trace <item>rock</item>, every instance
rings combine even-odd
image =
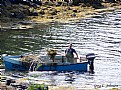
[[[47,8],[52,8],[52,6],[47,6]]]
[[[53,15],[57,15],[58,14],[54,11],[50,11],[49,14]]]
[[[67,10],[72,10],[72,8],[71,7],[67,7]]]
[[[44,86],[44,90],[49,90],[49,87],[48,86]]]
[[[31,12],[27,9],[24,9],[23,12],[25,15],[29,15],[30,13]]]
[[[54,3],[50,1],[47,1],[43,3],[43,5],[47,5],[52,6],[54,5]]]
[[[18,12],[20,13],[17,13],[16,18],[23,19],[24,17],[23,13],[22,12]]]
[[[15,13],[11,13],[10,16],[11,18],[16,17]]]
[[[16,18],[23,19],[24,18],[24,14],[21,12],[14,12],[10,14],[11,19],[12,18]]]
[[[43,7],[42,10],[48,10],[48,7]]]
[[[44,15],[45,14],[44,10],[42,10],[38,13]]]
[[[68,6],[72,6],[73,5],[73,1],[70,1],[68,4]]]
[[[66,2],[62,2],[62,3],[63,6],[67,6],[69,4]]]
[[[38,16],[38,14],[35,10],[32,12],[30,12],[30,15],[33,16]]]
[[[75,9],[72,11],[75,13],[77,13],[77,10]]]
[[[49,19],[53,19],[53,16],[48,16]]]
[[[11,83],[13,84],[9,84],[13,87],[17,87],[19,85],[15,83]]]
[[[62,4],[62,2],[56,2],[56,6],[61,6]]]
[[[76,17],[76,14],[74,13],[73,12],[72,17]]]
[[[6,80],[6,85],[8,85],[8,86],[13,82],[11,81],[13,80],[10,79]]]
[[[83,3],[81,3],[80,5],[81,7],[85,7],[87,6]]]
[[[53,8],[49,10],[49,14],[53,15],[57,15],[57,10]]]
[[[30,7],[31,6],[35,8],[37,8],[37,5],[34,3],[30,3]]]

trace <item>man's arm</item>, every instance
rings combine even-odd
[[[76,54],[77,58],[78,60],[78,57],[79,59],[78,54],[75,49],[73,49],[75,54]]]
[[[77,60],[79,58],[77,52],[75,52],[75,53],[77,57]]]

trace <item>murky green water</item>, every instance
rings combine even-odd
[[[121,72],[121,11],[119,10],[118,10],[113,12],[105,14],[101,14],[92,18],[88,18],[75,23],[66,23],[62,24],[58,23],[53,23],[44,25],[38,25],[36,29],[32,30],[25,30],[27,31],[21,30],[16,31],[10,30],[0,31],[0,54],[5,54],[3,53],[12,54],[22,54],[30,52],[38,52],[44,49],[49,48],[54,48],[60,51],[62,51],[66,49],[67,45],[67,43],[72,42],[75,49],[80,51],[84,54],[81,55],[85,55],[87,53],[92,52],[96,54],[95,65],[95,73],[94,75],[90,75],[87,73],[83,74],[79,73],[74,73],[75,79],[70,83],[66,82],[65,79],[65,73],[59,73],[55,75],[51,76],[52,75],[47,75],[47,78],[53,77],[54,81],[55,80],[56,84],[63,84],[67,83],[75,86],[78,88],[82,86],[92,87],[94,88],[96,86],[101,85],[107,88],[106,86],[109,85],[116,85],[116,87],[120,87],[121,89],[121,78],[120,80]]]

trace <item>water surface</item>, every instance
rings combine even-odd
[[[64,85],[65,83],[68,85],[73,85],[77,88],[86,88],[84,87],[91,88],[89,87],[94,88],[97,86],[101,86],[101,88],[107,88],[112,86],[115,87],[120,87],[121,89],[121,11],[117,10],[106,14],[101,14],[97,16],[94,17],[81,20],[79,22],[63,23],[54,23],[43,25],[40,24],[38,27],[33,30],[26,30],[28,31],[20,30],[17,31],[9,30],[0,31],[0,54],[4,54],[4,53],[17,55],[26,53],[31,52],[39,52],[47,48],[54,48],[61,52],[62,51],[64,51],[67,47],[67,43],[72,42],[75,49],[81,52],[80,54],[82,55],[86,55],[88,53],[92,52],[96,54],[95,65],[95,74],[91,75],[89,73],[85,73],[73,72],[72,71],[74,79],[71,81],[66,80],[66,74],[64,73],[50,74],[45,74],[46,78],[53,80],[54,83]]]

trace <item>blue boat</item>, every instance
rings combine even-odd
[[[8,70],[25,71],[33,70],[40,71],[77,71],[86,72],[88,71],[89,61],[89,60],[77,63],[72,63],[74,64],[69,63],[65,63],[64,60],[63,62],[64,56],[57,56],[55,57],[55,61],[57,60],[58,61],[58,59],[59,59],[63,60],[61,62],[52,62],[44,63],[46,62],[37,63],[39,62],[35,63],[37,62],[31,63],[21,61],[22,56],[20,55],[21,56],[17,55],[19,56],[3,56],[2,58],[4,62],[5,66],[5,69]],[[89,54],[87,59],[89,59],[90,56],[94,61],[95,56],[93,55],[95,54]],[[45,60],[46,57],[47,56],[43,56]]]
[[[87,71],[88,63],[89,62],[85,62],[81,63],[72,64],[58,65],[45,65],[41,66],[36,70],[41,71],[81,71],[86,72]]]

